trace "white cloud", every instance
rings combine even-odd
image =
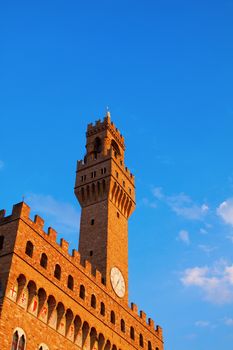
[[[226,237],[228,239],[233,243],[233,234],[231,234]]]
[[[232,266],[228,266],[225,268],[226,276],[227,279],[232,286],[233,284],[233,264]]]
[[[217,209],[217,214],[222,218],[224,222],[228,224],[233,225],[233,198],[230,198],[221,203]]]
[[[152,191],[155,198],[158,199],[163,199],[164,197],[162,190],[162,189],[161,187],[157,187],[152,189],[154,190]]]
[[[229,326],[233,326],[233,319],[231,318],[225,318],[224,321],[225,325]]]
[[[54,199],[51,195],[47,195],[37,194],[32,193],[27,196],[27,201],[31,208],[31,210],[39,214],[46,215],[51,222],[55,229],[62,231],[64,233],[68,233],[78,231],[78,226],[80,218],[80,214],[79,214],[78,210],[69,203],[61,202]]]
[[[205,266],[201,267],[195,267],[186,269],[182,274],[181,282],[184,286],[189,287],[195,287],[199,289],[203,294],[204,299],[208,301],[216,304],[220,304],[229,303],[233,302],[233,265],[227,265],[226,261],[220,260],[215,263],[212,267]]]
[[[199,232],[204,235],[208,233],[208,231],[206,229],[202,228],[201,227]]]
[[[208,245],[200,245],[202,244],[198,245],[198,248],[208,255],[212,252],[217,249],[216,247],[212,247]]]
[[[200,321],[196,321],[195,323],[195,326],[203,328],[205,327],[209,327],[210,326],[210,322],[208,321],[198,320]]]
[[[174,212],[178,215],[190,220],[200,220],[208,213],[209,209],[209,207],[204,203],[201,205],[196,204],[190,197],[183,193],[178,194],[170,196],[165,195],[163,192],[161,187],[157,187],[153,189],[153,194],[156,199],[161,201],[168,205],[171,209]]]
[[[157,203],[149,201],[147,198],[143,198],[142,201],[143,205],[153,208],[156,208],[157,207]]]
[[[191,244],[190,243],[189,232],[185,230],[181,230],[178,235],[177,238],[177,240],[181,241],[187,245]]]
[[[0,170],[3,169],[4,165],[4,163],[1,159],[0,161]]]

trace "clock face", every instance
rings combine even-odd
[[[125,293],[125,282],[123,276],[121,272],[117,267],[113,267],[111,270],[110,276],[111,282],[113,289],[117,295],[117,296],[121,298],[124,297]]]

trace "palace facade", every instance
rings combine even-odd
[[[139,311],[136,304],[128,302],[128,220],[135,208],[135,192],[134,177],[125,166],[124,159],[125,146],[123,137],[110,119],[109,112],[103,121],[88,125],[86,135],[86,154],[83,160],[78,161],[75,186],[75,194],[82,208],[80,227],[79,251],[73,250],[72,255],[69,254],[69,243],[62,239],[57,243],[55,230],[51,227],[45,232],[43,219],[37,215],[31,220],[29,206],[24,202],[14,205],[11,215],[6,216],[4,210],[0,211],[0,328],[1,350],[71,350],[75,349],[96,350],[127,350],[132,349],[163,350],[162,328],[155,325],[153,320],[147,317],[145,311]]]

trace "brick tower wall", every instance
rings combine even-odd
[[[0,218],[0,236],[4,236],[4,243],[0,253],[0,282],[4,286],[0,319],[0,336],[3,350],[7,350],[11,347],[12,335],[17,326],[22,328],[26,333],[27,350],[37,349],[40,343],[46,343],[50,350],[57,349],[79,349],[83,347],[87,349],[96,348],[105,349],[141,349],[140,341],[143,341],[144,349],[150,349],[149,344],[152,350],[163,350],[162,329],[158,326],[154,329],[154,322],[146,317],[145,312],[138,313],[136,304],[131,304],[131,308],[119,302],[115,294],[102,283],[102,276],[97,270],[93,276],[92,265],[86,261],[84,267],[80,262],[80,254],[74,250],[71,257],[68,251],[68,243],[62,239],[59,245],[56,241],[56,231],[50,228],[47,233],[43,230],[44,222],[38,215],[32,221],[29,216],[30,209],[24,202],[14,206],[12,215]],[[32,256],[26,255],[25,250],[29,240],[34,246]],[[48,259],[47,268],[41,267],[40,262],[42,253],[46,254]],[[60,280],[54,276],[54,268],[57,263],[61,268],[61,275]],[[67,283],[69,274],[73,277],[73,287],[69,288]],[[81,296],[80,290],[85,287],[85,297]],[[134,340],[130,335],[131,326],[134,330]],[[101,312],[103,305],[105,310],[103,314]],[[122,329],[122,319],[125,326]],[[57,321],[54,325],[55,314]],[[115,314],[115,320],[111,317]]]

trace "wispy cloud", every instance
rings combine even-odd
[[[227,316],[224,320],[224,324],[228,326],[233,326],[233,318],[229,318]]]
[[[4,168],[4,163],[1,159],[0,162],[0,170]]]
[[[217,327],[217,324],[213,324],[212,322],[205,320],[199,320],[195,322],[195,326],[199,328],[203,328],[214,329]]]
[[[229,239],[233,244],[233,234],[229,234],[231,235],[227,235],[226,238]]]
[[[222,219],[226,224],[229,224],[233,226],[233,198],[230,198],[221,203],[217,209],[217,213]]]
[[[204,327],[209,327],[210,326],[210,322],[209,321],[199,320],[195,322],[195,326],[197,327],[206,328]]]
[[[178,240],[182,242],[187,245],[191,244],[190,243],[190,241],[189,232],[186,230],[182,230],[180,231],[179,232],[179,233],[177,237],[177,241]]]
[[[208,213],[209,209],[209,207],[204,203],[200,205],[196,203],[187,195],[183,193],[181,193],[173,195],[165,195],[161,187],[157,187],[153,189],[153,194],[156,199],[163,202],[170,207],[170,209],[178,215],[190,220],[201,220]]]
[[[149,201],[147,198],[143,198],[142,201],[143,205],[153,208],[157,208],[157,203]]]
[[[68,233],[73,232],[78,230],[78,226],[80,218],[80,214],[79,214],[78,210],[69,203],[59,201],[55,199],[50,195],[47,195],[31,193],[32,194],[27,195],[27,201],[31,208],[31,210],[39,214],[46,215],[51,222],[55,229],[60,231],[64,233]]]
[[[203,294],[204,299],[210,302],[217,304],[222,304],[229,303],[233,302],[233,265],[228,265],[225,260],[221,260],[216,262],[212,267],[205,266],[201,267],[195,267],[186,269],[182,274],[181,282],[184,286],[189,287],[195,287],[201,290]]]
[[[207,245],[202,244],[198,245],[198,248],[208,255],[217,249],[217,247],[213,247],[208,245]]]
[[[204,228],[200,228],[199,232],[204,235],[208,233],[208,231]]]

